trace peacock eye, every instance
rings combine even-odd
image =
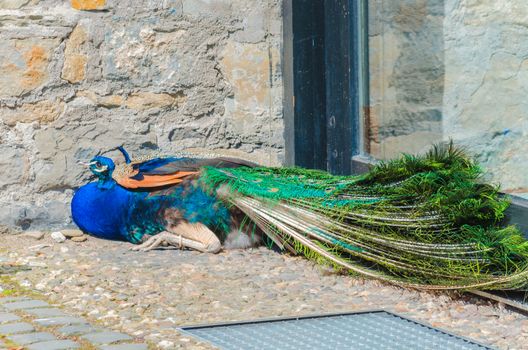
[[[96,168],[97,166],[98,168],[102,167],[102,164],[100,162],[96,162],[95,166],[96,164]]]

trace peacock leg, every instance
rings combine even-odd
[[[130,250],[137,251],[148,251],[162,246],[165,239],[163,234],[167,232],[161,232],[161,233],[151,236],[143,242],[141,244],[131,247]]]
[[[172,246],[178,247],[182,249],[184,247],[197,250],[202,252],[215,253],[219,252],[221,248],[221,243],[217,236],[203,224],[197,223],[180,222],[167,228],[168,230],[151,237],[145,242],[130,249],[137,251],[150,251],[166,244]]]

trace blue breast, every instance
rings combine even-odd
[[[212,228],[227,232],[230,224],[230,214],[227,208],[212,195],[206,193],[194,184],[188,184],[184,186],[175,186],[168,189],[152,192],[130,191],[117,184],[111,179],[101,185],[95,182],[82,186],[74,195],[71,205],[72,216],[75,223],[84,231],[101,238],[126,240],[133,243],[139,243],[145,234],[151,235],[156,234],[164,230],[167,223],[165,218],[166,212],[172,217],[182,217],[190,222],[200,222]]]
[[[126,226],[127,215],[132,199],[132,193],[117,185],[109,189],[99,188],[97,182],[93,182],[79,188],[72,199],[71,208],[73,220],[82,230],[95,236],[107,239],[124,239],[121,233]]]

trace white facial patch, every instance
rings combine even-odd
[[[102,166],[103,167],[97,169],[93,169],[93,171],[100,173],[105,171],[109,168],[107,167],[109,166],[106,165]]]

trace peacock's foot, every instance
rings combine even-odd
[[[182,236],[179,236],[169,232],[164,231],[149,238],[144,242],[138,245],[131,247],[130,250],[135,251],[148,251],[156,249],[162,247],[173,246],[182,249],[185,247]]]
[[[220,241],[214,236],[215,239],[210,239],[204,242],[190,239],[178,234],[165,231],[148,238],[143,244],[132,247],[131,250],[136,251],[148,251],[162,247],[169,246],[173,246],[179,248],[179,249],[188,248],[203,252],[214,253],[218,253],[221,249]]]

